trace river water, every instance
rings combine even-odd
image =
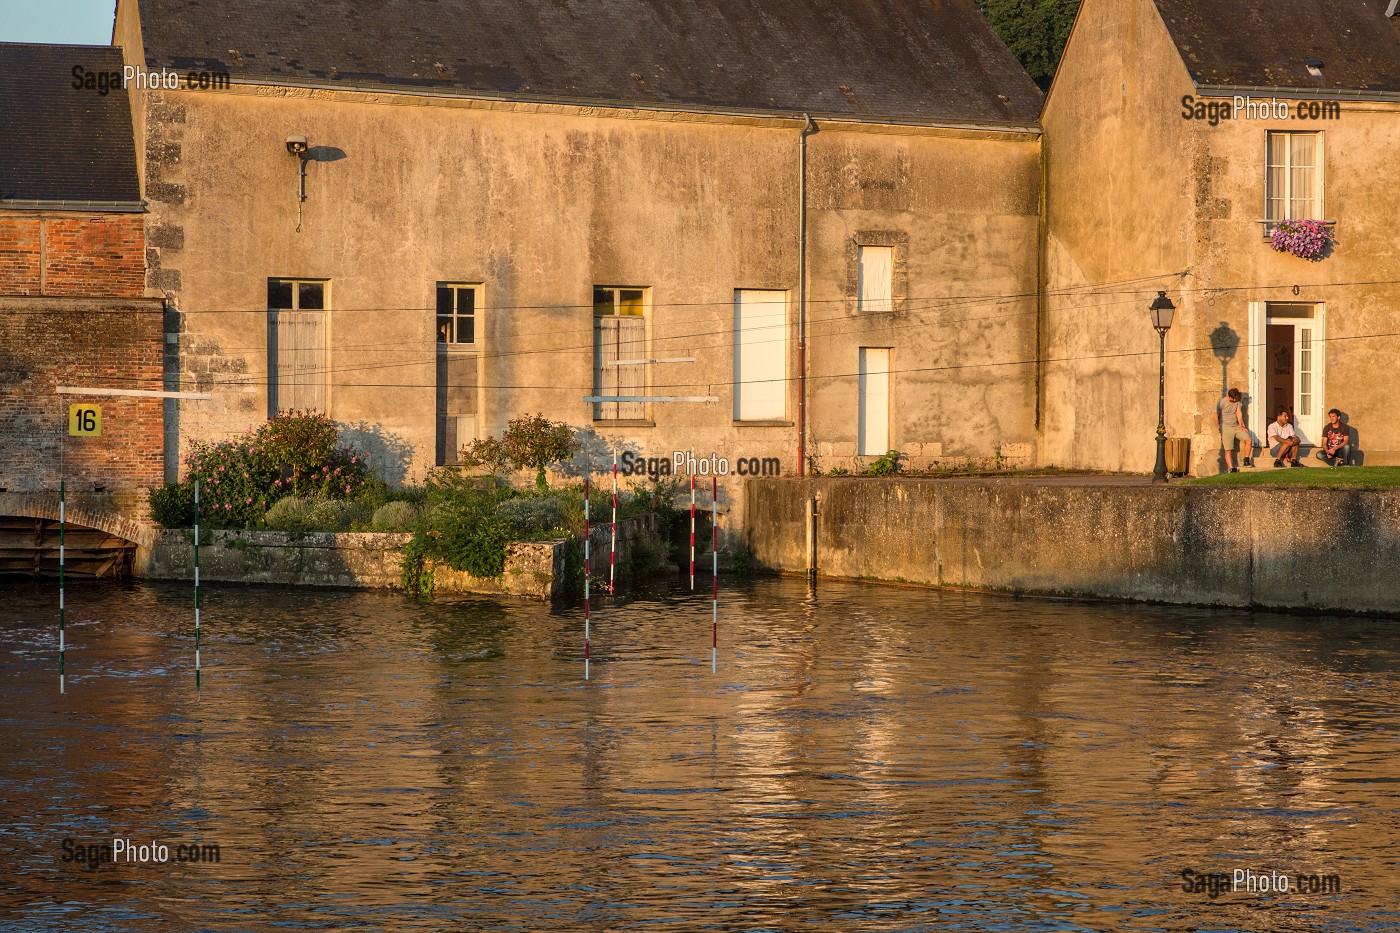
[[[764,579],[722,592],[720,670],[710,672],[710,602],[675,589],[594,610],[592,680],[582,679],[582,610],[474,599],[418,604],[397,594],[211,587],[205,593],[201,689],[194,689],[192,600],[186,585],[70,587],[66,693],[58,693],[54,584],[0,584],[0,929],[30,931],[265,930],[743,931],[1234,930],[1400,930],[1399,623],[1394,621],[1014,599],[970,593]],[[114,840],[167,846],[168,864],[63,860]],[[1231,890],[1235,870],[1289,879],[1288,893]],[[218,845],[218,861],[176,862],[178,845]],[[1216,892],[1184,890],[1184,871],[1221,875]]]

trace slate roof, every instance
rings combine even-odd
[[[126,92],[119,87],[103,96],[96,90],[74,89],[74,68],[79,65],[87,72],[121,72],[121,50],[114,47],[0,43],[0,201],[138,202],[140,197],[131,116]]]
[[[794,112],[915,122],[1035,123],[1043,95],[978,12],[972,0],[315,0],[141,0],[142,34],[149,66],[227,70],[235,77],[284,83],[363,84],[497,95],[527,99]]]
[[[1199,85],[1274,88],[1318,89],[1329,92],[1355,91],[1385,93],[1400,92],[1400,16],[1386,18],[1386,0],[1156,0],[1158,9],[1194,81]],[[1308,57],[1322,60],[1322,77],[1314,77],[1306,70]]]

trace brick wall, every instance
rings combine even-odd
[[[67,438],[68,407],[80,398],[56,395],[55,388],[64,385],[162,390],[163,314],[158,300],[85,302],[81,300],[37,299],[29,309],[10,299],[0,306],[0,485],[14,493],[58,489],[60,444],[70,491],[91,492],[99,485],[115,492],[156,486],[163,480],[163,409],[161,400],[113,397],[81,399],[102,406],[103,434],[99,437]]]
[[[11,212],[0,212],[0,295],[98,297],[139,297],[144,295],[145,259],[144,214],[63,215],[55,216],[26,214],[4,215]]]

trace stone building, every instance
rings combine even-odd
[[[216,16],[189,0],[120,0],[114,40],[130,65],[151,73],[132,93],[142,193],[150,208],[148,284],[178,311],[179,383],[216,398],[172,411],[167,438],[217,440],[287,408],[318,408],[346,425],[392,479],[419,475],[473,438],[500,433],[510,418],[533,412],[595,429],[613,447],[668,461],[675,449],[757,463],[855,468],[896,447],[914,461],[1033,457],[1041,94],[969,2],[861,4],[618,0],[570,4],[531,0],[485,6],[404,0],[373,4],[336,0],[303,17],[261,0],[226,0]]]
[[[139,191],[129,101],[111,74],[121,71],[121,52],[115,48],[0,43],[0,571],[56,562],[57,491],[63,477],[71,497],[87,511],[134,510],[146,488],[163,480],[161,401],[133,397],[85,398],[57,394],[59,386],[162,390],[163,300],[146,297],[144,215]],[[70,560],[89,551],[99,572],[126,555],[104,532],[69,538]],[[69,405],[79,401],[100,404],[102,411],[101,436],[68,437]],[[41,546],[52,537],[53,553]]]
[[[1399,347],[1400,254],[1395,247],[1400,201],[1395,154],[1400,151],[1400,21],[1395,4],[1285,0],[1267,9],[1216,0],[1084,0],[1042,115],[1047,167],[1041,459],[1059,465],[1143,471],[1153,463],[1158,343],[1146,310],[1157,289],[1165,289],[1179,309],[1167,339],[1167,434],[1192,438],[1193,471],[1214,474],[1223,464],[1213,410],[1224,389],[1235,385],[1248,397],[1251,428],[1259,439],[1280,407],[1293,411],[1304,440],[1314,441],[1330,407],[1343,411],[1366,464],[1400,463],[1400,430],[1387,374]],[[1272,249],[1269,236],[1282,220],[1325,220],[1334,240],[1324,257],[1312,261]]]

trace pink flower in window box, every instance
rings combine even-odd
[[[1325,222],[1320,220],[1285,220],[1276,224],[1270,238],[1270,242],[1273,249],[1280,252],[1286,252],[1303,259],[1311,261],[1317,261],[1323,258],[1332,239]]]

